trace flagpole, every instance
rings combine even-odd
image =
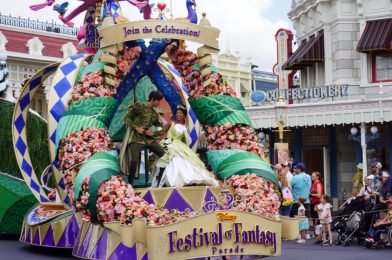
[[[174,16],[173,15],[172,1],[173,0],[170,0],[170,15],[172,20]]]

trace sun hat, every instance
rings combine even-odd
[[[374,179],[374,175],[370,175],[366,176],[366,179],[373,180]]]
[[[274,169],[281,170],[282,169],[282,165],[280,164],[275,164],[274,167]]]
[[[382,167],[382,164],[379,162],[377,162],[375,166],[376,167],[379,169],[383,168]]]
[[[362,163],[358,163],[356,167],[357,167],[357,168],[362,170],[363,168],[363,164]]]
[[[385,171],[382,172],[382,177],[389,177],[389,173]]]

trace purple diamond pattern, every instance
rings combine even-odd
[[[21,167],[24,172],[25,172],[30,178],[32,173],[32,169],[31,165],[29,165],[27,161],[23,159]]]
[[[70,200],[68,196],[64,199],[64,203],[68,205],[70,205],[71,201],[70,203]]]
[[[30,94],[28,93],[22,97],[19,101],[21,109],[21,111],[25,110],[25,109],[30,103]]]
[[[184,199],[179,193],[176,189],[173,189],[172,194],[171,192],[170,196],[165,205],[164,208],[169,209],[167,210],[177,209],[182,212],[186,210],[187,209],[193,210],[192,208]]]
[[[30,187],[39,193],[40,188],[40,184],[39,186],[32,178],[30,181]]]
[[[150,190],[144,195],[143,199],[149,203],[150,204],[155,204],[155,203]]]
[[[40,245],[40,242],[39,231],[37,228],[36,234],[35,232],[34,238],[32,242],[32,244],[39,245]]]
[[[31,92],[33,90],[41,84],[42,76],[38,77],[30,81],[30,83],[29,88]]]
[[[217,199],[214,194],[213,194],[209,188],[206,189],[206,194],[204,198],[204,204],[203,209],[202,207],[203,212],[209,212],[219,210],[220,206]]]
[[[62,177],[58,183],[58,186],[63,189],[65,189],[64,181]]]
[[[52,226],[50,225],[48,229],[45,237],[42,243],[42,245],[49,246],[54,246],[52,247],[56,246],[55,243],[54,239]]]
[[[59,101],[54,105],[50,111],[50,112],[54,118],[57,122],[60,120],[61,115],[63,112],[65,108],[65,106],[61,100],[57,100]]]
[[[50,140],[54,143],[56,143],[56,130],[55,130],[50,137]]]
[[[77,237],[79,231],[79,227],[75,216],[73,216],[63,233],[57,245],[59,247],[73,247],[75,242],[75,238]]]
[[[49,67],[48,67],[44,69],[44,73],[42,74],[46,74],[56,70],[58,68],[55,66],[51,66]]]
[[[69,63],[68,63],[64,65],[61,67],[60,68],[60,69],[64,74],[66,76],[71,73],[71,72],[77,68],[78,67],[74,64],[76,63],[71,62]]]
[[[61,98],[66,94],[68,90],[72,87],[67,79],[68,78],[64,78],[56,84],[53,88],[56,91],[57,95]]]
[[[31,231],[29,227],[28,229],[27,236],[25,238],[25,242],[30,243],[31,241]]]
[[[74,55],[70,57],[69,58],[73,61],[74,61],[84,56],[84,54],[76,54],[78,55]]]
[[[40,202],[49,202],[49,199],[48,198],[43,196],[40,194]]]
[[[25,241],[25,237],[26,231],[25,226],[23,226],[22,229],[20,240],[21,241]]]
[[[14,124],[19,134],[20,134],[25,126],[25,121],[22,114],[21,113],[15,121]]]
[[[133,248],[129,248],[124,245],[121,243],[120,243],[109,258],[109,260],[114,260],[133,259],[137,259],[137,257],[136,244]]]
[[[143,260],[148,260],[148,255],[146,252],[145,255],[140,259]]]
[[[90,225],[88,228],[88,229],[84,238],[80,238],[83,239],[83,240],[78,251],[77,256],[81,258],[85,258],[89,257],[87,256],[90,240],[93,225]]]
[[[90,258],[95,259],[106,259],[107,243],[108,231],[106,228],[101,235],[100,239],[98,240],[97,244],[93,250],[93,252]]]
[[[18,150],[21,153],[22,157],[25,153],[27,147],[25,143],[24,142],[21,137],[18,137],[16,144],[17,145],[15,145]]]

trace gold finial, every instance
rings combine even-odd
[[[202,15],[202,19],[201,17],[199,25],[207,27],[211,27],[211,23],[210,22],[206,17],[206,12],[203,12]]]

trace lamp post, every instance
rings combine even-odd
[[[370,133],[366,133],[366,127],[365,123],[361,123],[360,130],[360,135],[358,135],[358,130],[356,127],[352,127],[350,131],[349,138],[350,139],[361,144],[362,152],[363,173],[363,184],[367,175],[367,145],[369,142],[379,138],[378,128],[376,126],[372,126],[370,130]]]
[[[288,106],[283,97],[279,97],[277,102],[274,107],[275,113],[275,119],[277,123],[278,127],[279,138],[279,142],[282,143],[283,141],[284,126],[287,124]]]

